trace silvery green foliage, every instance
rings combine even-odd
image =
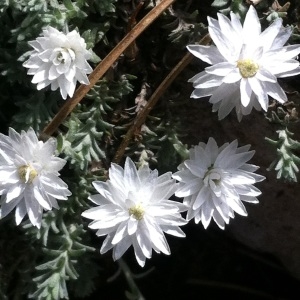
[[[282,130],[277,130],[278,135],[278,139],[274,140],[266,137],[266,140],[277,148],[277,158],[270,164],[269,170],[274,169],[277,173],[277,178],[287,180],[285,181],[297,182],[297,175],[296,175],[299,171],[300,158],[292,152],[300,149],[300,142],[292,139],[293,133],[292,133],[286,129]]]
[[[116,7],[115,4],[118,1],[116,0],[103,0],[101,1],[89,0],[85,2],[87,2],[87,5],[89,5],[91,10],[93,10],[99,12],[101,16],[105,15],[107,13],[111,13],[115,12]]]
[[[22,129],[27,129],[31,127],[36,131],[43,127],[46,123],[50,122],[54,116],[56,111],[58,111],[58,102],[60,97],[58,93],[54,93],[47,96],[45,92],[33,91],[32,94],[25,98],[21,96],[17,97],[15,104],[18,108],[19,112],[14,115],[12,121],[12,127],[18,131]]]
[[[221,7],[226,5],[232,0],[215,0],[212,4],[212,6],[217,7]]]
[[[130,142],[125,152],[125,156],[135,157],[139,167],[140,166],[150,163],[158,168],[161,172],[176,171],[176,165],[188,157],[188,153],[187,145],[183,144],[181,139],[185,134],[185,130],[182,126],[183,119],[187,117],[184,112],[180,119],[175,116],[175,111],[184,108],[187,103],[185,97],[179,94],[175,94],[160,98],[160,110],[155,109],[147,116],[146,121],[142,126],[135,131],[134,137]],[[141,108],[145,106],[149,100],[147,97],[147,87],[143,82],[140,93],[135,98],[136,107],[135,106],[128,110],[124,118],[130,120],[126,122],[134,122],[135,113],[140,113]]]
[[[80,276],[89,278],[89,281],[77,282],[80,287],[82,295],[86,296],[93,291],[92,285],[93,281],[92,277],[96,274],[92,268],[87,272],[79,265],[83,264],[82,259],[89,263],[89,257],[86,252],[93,252],[95,249],[84,244],[83,240],[86,236],[86,232],[83,228],[83,225],[73,221],[68,223],[64,219],[69,209],[65,207],[59,211],[53,211],[45,214],[43,218],[41,230],[37,230],[28,223],[23,226],[27,234],[32,239],[33,243],[42,246],[42,251],[38,254],[39,262],[42,257],[42,263],[36,266],[36,270],[33,275],[31,291],[29,297],[35,299],[50,299],[56,300],[69,298],[68,294],[67,283],[69,281],[75,280]]]
[[[237,13],[241,16],[243,16],[245,15],[247,11],[247,7],[244,0],[215,0],[212,4],[212,6],[218,8],[220,12],[224,14],[228,14],[231,11],[235,12],[233,13]]]
[[[80,215],[83,208],[87,208],[83,200],[88,198],[92,180],[99,180],[99,176],[90,178],[84,173],[76,172],[76,178],[68,177],[73,194],[68,203],[58,212],[43,215],[41,230],[37,230],[28,223],[24,228],[25,234],[17,231],[12,218],[2,221],[0,227],[5,229],[5,234],[0,233],[4,243],[0,245],[0,251],[5,263],[0,258],[0,299],[19,299],[22,295],[28,297],[29,293],[33,299],[66,299],[72,290],[76,291],[76,295],[84,297],[93,291],[94,279],[98,269],[98,264],[91,264],[92,249],[89,245],[88,236],[83,227]],[[53,117],[61,105],[59,92],[52,92],[48,90],[38,91],[30,82],[30,76],[26,76],[26,69],[21,66],[28,57],[29,46],[27,42],[38,37],[45,26],[50,25],[59,30],[66,30],[66,24],[70,31],[75,29],[79,31],[86,43],[88,49],[94,49],[96,44],[103,46],[106,42],[105,35],[111,25],[107,13],[111,14],[115,9],[114,4],[116,0],[99,1],[41,0],[12,0],[8,1],[0,1],[0,24],[3,31],[0,37],[0,93],[1,97],[0,106],[6,108],[0,110],[1,125],[7,127],[10,123],[17,131],[26,130],[31,126],[38,134]],[[108,103],[118,102],[130,85],[124,80],[124,90],[112,84],[116,92],[111,94],[106,86]],[[108,104],[96,102],[94,110],[92,104],[99,92],[95,91],[90,97],[88,108],[94,112],[103,105],[103,111],[107,110]],[[91,116],[97,120],[97,127],[103,120],[100,111]],[[92,51],[92,61],[94,65],[101,59]],[[85,280],[76,281],[76,285],[69,284],[69,280],[74,280],[79,276]],[[91,13],[96,15],[92,23],[88,18]],[[103,174],[103,170],[97,170],[98,174]],[[83,147],[78,140],[78,148]],[[100,125],[98,134],[102,134]],[[20,253],[21,248],[27,254]],[[83,164],[87,166],[91,160]],[[19,257],[16,262],[12,258]],[[81,121],[87,120],[80,116]],[[9,239],[12,247],[7,244]],[[2,255],[6,250],[8,255]],[[97,142],[101,140],[97,135]],[[12,290],[12,283],[16,285]],[[81,113],[86,112],[82,108]],[[111,128],[108,122],[107,128]]]
[[[136,142],[131,145],[126,153],[129,155],[135,155],[140,165],[147,163],[152,163],[158,166],[159,169],[163,171],[169,171],[171,167],[175,165],[174,163],[186,158],[188,154],[187,146],[182,143],[180,139],[180,128],[179,121],[171,118],[167,115],[162,116],[148,116],[147,124],[144,124],[136,138]],[[175,171],[175,169],[171,171]]]
[[[200,41],[201,37],[205,30],[206,26],[202,23],[197,20],[199,16],[199,12],[197,10],[191,13],[181,10],[170,9],[169,14],[170,22],[162,27],[170,32],[168,36],[169,40],[178,45],[184,47],[189,43],[195,42],[196,43]]]
[[[165,26],[164,31],[165,36],[161,36],[161,31],[149,30],[154,37],[150,57],[143,57],[147,52],[141,51],[141,65],[136,57],[138,64],[131,64],[123,57],[108,71],[105,78],[98,82],[67,120],[60,126],[58,139],[60,155],[69,161],[61,176],[67,183],[73,194],[60,211],[45,213],[40,232],[28,223],[21,229],[16,230],[12,219],[0,220],[0,299],[19,299],[23,296],[28,298],[29,292],[33,299],[63,299],[74,295],[85,296],[92,291],[98,269],[102,264],[98,262],[99,254],[92,251],[89,235],[82,227],[81,213],[90,206],[85,202],[93,191],[91,182],[97,180],[105,181],[107,177],[107,170],[120,142],[137,115],[134,105],[134,97],[141,80],[140,75],[145,76],[145,81],[151,84],[151,93],[175,64],[182,53],[176,50],[187,41],[196,42],[200,33],[204,35],[202,26],[199,22],[201,1],[194,0],[192,4],[197,4],[199,15],[187,7],[191,1],[176,1],[176,17],[166,11],[153,26]],[[85,41],[88,49],[94,49],[92,60],[94,68],[126,33],[126,27],[131,11],[126,16],[124,7],[134,6],[141,1],[115,0],[1,0],[0,5],[0,24],[2,32],[0,36],[0,125],[7,129],[8,123],[18,131],[31,127],[37,132],[41,131],[58,110],[62,103],[59,93],[48,90],[38,91],[31,83],[22,64],[28,57],[28,42],[38,37],[45,26],[50,25],[59,30],[78,30]],[[163,172],[174,170],[179,161],[187,158],[187,147],[180,140],[183,132],[182,119],[175,120],[170,103],[177,103],[179,111],[189,104],[173,96],[164,97],[147,118],[146,123],[136,133],[125,154],[138,161],[140,165],[148,163]],[[232,9],[241,15],[245,15],[245,1],[237,0],[229,1],[214,1],[216,9]],[[147,35],[140,35],[140,46],[153,40]],[[182,91],[186,86],[186,80],[179,79],[176,83]],[[145,1],[151,8],[161,1]],[[175,53],[174,57],[161,49],[162,45],[170,52]],[[142,13],[138,16],[137,21],[149,9],[144,7]],[[152,70],[152,61],[158,68],[157,72]],[[166,59],[172,58],[171,64],[167,66]],[[163,43],[156,43],[158,35]],[[136,75],[137,79],[131,75],[121,75],[129,73]]]
[[[36,249],[35,256],[31,270],[30,278],[27,278],[27,285],[24,286],[30,291],[29,297],[33,299],[43,300],[48,299],[52,300],[69,299],[70,292],[79,297],[86,297],[94,291],[94,279],[98,274],[100,265],[93,263],[96,257],[94,248],[90,246],[89,236],[83,226],[80,215],[83,210],[89,207],[86,203],[92,189],[91,181],[105,178],[96,175],[88,176],[83,173],[77,172],[69,177],[68,184],[73,193],[70,197],[68,202],[64,203],[60,210],[50,211],[42,216],[41,230],[38,230],[28,222],[23,225],[24,232],[31,242],[31,246]],[[97,174],[101,174],[101,170],[98,170]]]
[[[65,124],[68,129],[67,133],[58,137],[60,150],[70,162],[72,167],[83,170],[87,170],[88,166],[93,160],[97,161],[106,158],[106,151],[108,146],[108,141],[112,136],[113,125],[109,121],[107,115],[111,115],[113,110],[112,105],[128,94],[132,91],[132,86],[129,80],[135,78],[128,75],[122,75],[118,81],[114,82],[110,82],[104,79],[95,85],[88,94],[86,98],[93,99],[92,103],[87,102],[79,106],[66,122]]]
[[[0,25],[3,31],[0,37],[0,73],[1,79],[0,83],[1,105],[6,106],[6,113],[2,119],[6,119],[6,123],[10,123],[13,117],[12,125],[17,129],[27,129],[31,127],[35,130],[41,130],[49,121],[57,111],[57,107],[60,100],[59,92],[52,92],[48,89],[37,92],[34,85],[30,83],[31,78],[26,74],[26,70],[21,64],[27,59],[30,51],[29,41],[36,39],[47,25],[51,25],[57,29],[64,31],[69,29],[70,31],[80,27],[79,32],[85,40],[88,49],[94,48],[95,44],[105,42],[105,34],[110,27],[110,24],[106,18],[100,18],[92,24],[86,19],[91,12],[100,14],[94,7],[98,1],[73,1],[67,0],[61,1],[53,0],[49,1],[35,0],[28,1],[24,0],[19,1],[14,0],[10,1],[5,1],[0,3]],[[108,0],[106,6],[108,9],[100,12],[112,11],[112,4],[116,0]],[[91,50],[92,56],[91,61],[96,64],[101,59]],[[8,90],[14,88],[13,98],[8,94]],[[14,105],[20,107],[20,110],[16,112]]]

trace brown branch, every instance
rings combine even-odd
[[[179,74],[193,59],[193,54],[187,53],[181,60],[172,70],[161,83],[152,95],[143,109],[137,116],[132,126],[130,127],[122,141],[114,157],[113,162],[119,163],[122,158],[129,143],[135,131],[142,126],[146,119],[148,115],[153,108],[164,92],[171,84],[174,80]],[[199,44],[206,45],[212,41],[208,33],[201,40]]]
[[[130,45],[151,23],[176,0],[163,0],[146,15],[118,44],[97,66],[94,70],[89,77],[90,85],[80,85],[78,89],[75,91],[74,95],[71,99],[67,100],[49,124],[43,129],[43,134],[50,136],[57,130],[60,125],[73,110],[76,106],[84,97],[88,92],[96,83],[107,71],[110,67],[118,58]]]
[[[167,76],[161,83],[152,95],[145,106],[142,110],[137,116],[132,125],[127,132],[114,157],[113,162],[119,163],[121,159],[125,152],[125,150],[129,143],[135,131],[142,126],[146,119],[146,118],[164,92],[178,75],[191,61],[193,57],[190,53],[187,53],[177,65],[172,70]]]

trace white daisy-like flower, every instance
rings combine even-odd
[[[59,172],[58,171],[62,169],[66,162],[65,160],[54,156],[57,144],[56,140],[52,138],[45,142],[39,141],[33,129],[29,129],[27,132],[23,131],[20,134],[10,127],[8,136],[0,134],[0,189],[1,199],[0,218],[6,217],[15,207],[15,216],[16,224],[19,225],[26,214],[28,214],[30,222],[40,229],[43,210],[50,210],[53,208],[59,208],[56,199],[65,200],[71,194],[63,180],[59,178]]]
[[[95,220],[88,225],[92,229],[98,229],[96,233],[99,236],[107,235],[100,250],[101,255],[102,254],[113,248],[113,259],[117,261],[132,244],[136,258],[140,266],[144,267],[146,258],[151,258],[153,249],[158,253],[162,252],[168,255],[170,254],[170,250],[164,234],[165,233],[180,237],[186,236],[178,226],[184,225],[188,222],[182,218],[180,212],[186,210],[186,207],[181,203],[169,200],[169,197],[174,194],[177,186],[176,182],[171,177],[171,173],[166,173],[158,177],[157,169],[152,171],[146,164],[137,170],[135,165],[131,159],[127,157],[124,168],[112,163],[109,173],[110,180],[106,182],[101,182],[97,181],[93,183],[94,187],[100,193],[89,197],[91,201],[98,205],[82,213],[84,217]]]
[[[292,32],[291,28],[282,26],[282,19],[277,19],[265,30],[261,33],[261,26],[255,8],[250,6],[243,25],[235,14],[231,12],[231,20],[222,14],[218,14],[218,20],[208,17],[209,33],[215,45],[208,46],[196,45],[188,45],[188,50],[198,58],[212,65],[190,79],[195,89],[190,97],[197,98],[211,96],[209,102],[213,104],[213,111],[218,111],[218,119],[223,119],[235,107],[239,122],[243,115],[249,114],[253,107],[259,111],[262,107],[266,112],[268,108],[268,95],[282,103],[287,100],[286,94],[277,82],[277,78],[298,75],[300,71],[299,63],[295,58],[300,52],[300,45],[294,45],[284,46]]]
[[[242,201],[254,203],[259,203],[256,197],[262,193],[252,184],[266,179],[263,176],[253,173],[259,167],[245,163],[254,156],[254,151],[249,151],[250,145],[243,146],[238,148],[238,144],[236,140],[229,144],[227,143],[219,148],[213,138],[210,137],[207,144],[202,143],[189,150],[190,158],[183,163],[178,167],[179,171],[173,174],[173,178],[179,181],[179,186],[175,194],[178,197],[184,197],[184,204],[188,206],[187,220],[194,219],[197,224],[201,221],[204,227],[207,228],[212,218],[222,230],[226,226],[224,225],[229,223],[230,218],[234,218],[234,212],[246,217],[247,213]]]
[[[34,48],[28,60],[22,65],[29,69],[27,73],[33,75],[32,83],[37,84],[37,89],[40,90],[50,85],[52,91],[59,89],[63,99],[66,99],[68,94],[71,98],[75,90],[77,81],[83,84],[90,84],[86,74],[90,74],[93,71],[87,60],[91,58],[91,53],[86,48],[86,44],[83,38],[81,38],[78,32],[74,30],[66,34],[50,26],[43,30],[43,36],[37,38],[37,39],[28,43]]]

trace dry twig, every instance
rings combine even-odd
[[[171,84],[178,75],[192,60],[193,56],[189,53],[187,53],[175,67],[171,71],[161,83],[152,95],[147,103],[137,116],[132,125],[127,132],[125,136],[114,157],[113,162],[118,163],[120,162],[131,139],[136,130],[141,127],[144,122],[145,122],[146,118],[157,102],[165,91]],[[209,44],[212,40],[208,34],[201,39],[200,44],[205,45]]]

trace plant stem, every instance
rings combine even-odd
[[[133,278],[131,271],[125,261],[121,258],[118,260],[117,261],[120,267],[123,272],[127,282],[131,290],[131,294],[130,294],[133,297],[129,299],[144,300],[145,300],[144,296],[141,293]],[[128,292],[126,293],[129,294]]]
[[[164,11],[176,0],[163,0],[155,7],[133,28],[128,33],[110,53],[100,62],[90,75],[89,77],[90,85],[80,85],[78,89],[75,91],[74,95],[71,99],[67,100],[58,112],[54,117],[52,121],[44,128],[43,133],[48,136],[50,136],[57,130],[60,125],[73,110],[76,106],[84,97],[88,92],[96,83],[100,79],[101,79],[106,72],[118,58],[147,27]]]

